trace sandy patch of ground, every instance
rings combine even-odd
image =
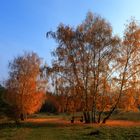
[[[113,126],[120,126],[124,127],[131,126],[140,126],[140,122],[139,121],[137,122],[132,121],[120,120],[111,120],[107,121],[108,122],[104,125]]]

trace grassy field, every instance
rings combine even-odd
[[[120,126],[98,126],[82,124],[81,123],[75,124],[70,124],[68,120],[62,121],[62,122],[60,121],[67,117],[65,115],[61,116],[47,116],[40,114],[39,115],[35,115],[33,118],[34,121],[30,121],[20,124],[22,125],[17,126],[13,123],[8,123],[0,124],[0,140],[140,140],[140,126],[131,126],[126,127]],[[49,118],[52,118],[52,120],[50,121],[41,121],[44,119],[49,120]],[[120,114],[119,118],[121,119],[121,116],[125,117],[125,114]],[[59,119],[53,122],[53,117],[54,119],[57,118]],[[140,118],[137,117],[137,119],[140,119]],[[62,119],[59,118],[63,117],[62,118]]]
[[[136,121],[140,121],[140,112],[119,112],[121,113],[113,114],[111,118],[111,119],[116,120],[127,120]]]

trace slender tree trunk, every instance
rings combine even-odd
[[[94,93],[94,99],[92,109],[92,122],[95,123],[96,123],[96,102],[94,101],[96,101],[95,97],[96,95]]]
[[[117,99],[116,103],[112,109],[110,111],[108,115],[104,118],[102,123],[106,123],[106,122],[110,117],[116,108],[119,102],[122,95],[122,93],[125,81],[126,72],[128,64],[128,63],[130,56],[129,56],[126,61],[126,62],[123,73],[123,77],[122,78],[120,90],[118,99]]]
[[[87,119],[86,112],[84,110],[83,114],[85,122],[86,123],[87,123]]]
[[[105,122],[109,119],[116,108],[116,106],[114,107],[113,108],[105,118],[104,118],[102,123],[107,123]]]
[[[21,112],[20,117],[21,121],[24,121],[25,120],[23,112],[22,114]]]
[[[91,114],[91,121],[93,124],[93,107],[92,105]]]
[[[98,123],[100,123],[101,119],[102,112],[103,111],[99,112],[98,119]]]
[[[89,111],[84,111],[83,114],[85,122],[86,123],[90,123],[90,115]]]
[[[96,106],[94,102],[94,106],[93,109],[94,107],[93,112],[93,123],[96,123]]]
[[[88,123],[90,123],[90,114],[88,110],[87,114],[88,118]]]

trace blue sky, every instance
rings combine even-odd
[[[51,30],[55,31],[57,26],[61,23],[67,24],[73,26],[80,24],[85,18],[87,11],[91,11],[100,15],[108,20],[111,24],[114,30],[114,34],[122,35],[123,30],[124,28],[124,24],[128,22],[125,22],[130,19],[131,16],[136,18],[140,22],[140,11],[139,7],[140,3],[140,0],[0,0],[0,82],[6,79],[8,75],[8,62],[18,55],[22,54],[24,50],[25,51],[33,51],[37,53],[41,57],[49,64],[51,64],[51,52],[56,46],[53,40],[49,40],[45,38],[46,32]]]

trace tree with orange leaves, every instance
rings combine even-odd
[[[37,54],[35,53],[25,53],[21,56],[19,56],[12,61],[9,65],[10,70],[9,74],[9,78],[6,82],[6,86],[7,92],[5,95],[5,100],[13,109],[14,107],[13,113],[17,115],[13,115],[18,119],[24,120],[25,119],[27,114],[31,114],[39,110],[42,104],[44,97],[45,90],[45,86],[44,86],[46,82],[43,80],[42,79],[40,75],[40,67],[41,61]]]
[[[82,109],[85,123],[90,123],[91,119],[95,124],[96,120],[96,114],[98,113],[97,106],[97,97],[99,93],[99,88],[102,83],[101,77],[102,77],[106,71],[106,80],[109,81],[109,77],[111,78],[110,74],[109,74],[112,68],[110,68],[111,62],[115,59],[116,47],[120,41],[118,37],[112,35],[112,29],[110,25],[106,20],[99,16],[93,15],[90,11],[84,21],[84,22],[75,28],[61,24],[58,28],[56,32],[51,32],[53,31],[47,33],[47,37],[51,37],[55,39],[58,43],[58,47],[56,49],[53,54],[55,58],[52,65],[52,74],[54,70],[54,72],[56,77],[65,79],[64,88],[68,87],[71,89],[70,96],[74,97],[78,97],[82,105]],[[57,81],[57,89],[62,86],[62,82],[58,85]],[[90,114],[91,111],[91,116]]]
[[[135,102],[134,96],[136,88],[139,88],[139,85],[136,85],[136,81],[140,78],[138,77],[140,70],[139,71],[140,67],[140,27],[137,22],[136,22],[133,18],[127,26],[126,24],[126,28],[124,33],[124,37],[121,45],[120,46],[117,60],[118,64],[118,68],[116,69],[116,73],[118,73],[118,78],[117,76],[118,82],[117,80],[116,86],[118,83],[118,92],[115,92],[118,94],[116,99],[115,104],[113,104],[110,110],[108,115],[103,119],[103,123],[105,123],[110,117],[121,101],[121,99],[125,100],[126,103],[128,107],[127,110],[134,109],[132,110],[136,110],[135,105],[134,106]],[[125,99],[123,98],[124,96],[125,98]],[[125,93],[125,97],[124,95]],[[129,102],[129,106],[128,104]]]

